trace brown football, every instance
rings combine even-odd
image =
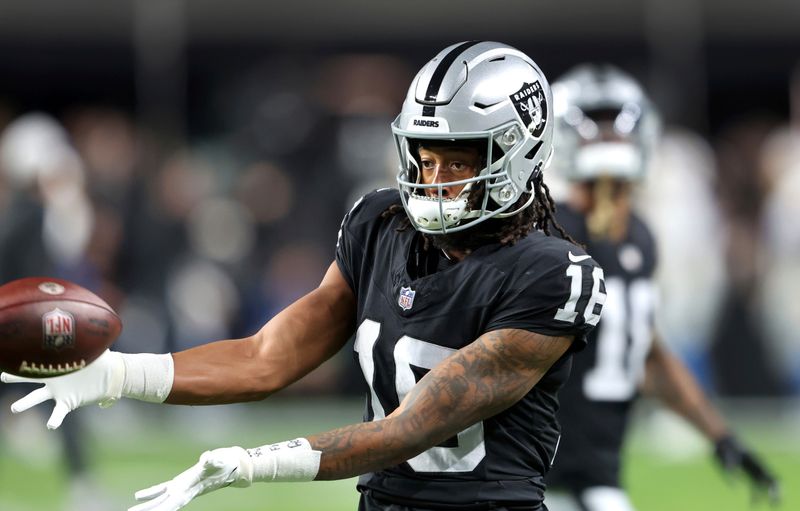
[[[40,378],[58,376],[81,369],[101,355],[117,338],[122,328],[121,319],[106,302],[90,291],[72,282],[48,277],[31,277],[13,281],[0,286],[0,370],[16,375]]]

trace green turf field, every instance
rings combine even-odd
[[[361,403],[296,400],[305,404],[299,407],[287,399],[276,403],[218,408],[162,408],[136,403],[124,403],[110,410],[80,410],[81,418],[87,426],[92,463],[91,476],[107,490],[105,509],[125,509],[134,503],[133,492],[171,477],[192,464],[204,449],[237,444],[252,446],[311,433],[351,422],[361,415]],[[625,477],[633,500],[639,511],[670,511],[771,509],[765,505],[751,507],[749,491],[742,481],[729,481],[722,477],[707,452],[707,447],[678,428],[651,425],[646,419],[638,420],[626,453],[628,461]],[[22,429],[13,429],[7,412],[0,413],[6,442],[0,453],[0,511],[87,510],[89,505],[71,507],[67,480],[58,455],[58,435],[44,430],[44,420],[27,422]],[[336,482],[263,484],[247,489],[227,489],[199,498],[186,508],[195,511],[243,511],[290,510],[351,511],[356,508],[357,497],[353,480]],[[743,436],[761,452],[782,479],[784,498],[780,510],[800,511],[800,451],[795,418],[771,416],[770,420],[757,421],[745,413],[745,420],[735,421]]]

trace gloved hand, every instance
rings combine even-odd
[[[253,464],[247,451],[240,447],[229,447],[204,452],[197,463],[171,480],[134,493],[136,500],[142,503],[131,508],[127,511],[176,511],[185,506],[196,497],[227,486],[246,487],[252,483],[253,471]]]
[[[14,413],[20,413],[49,399],[55,400],[55,406],[47,423],[48,429],[55,429],[59,427],[68,413],[82,406],[97,403],[105,407],[110,406],[121,396],[125,374],[125,366],[120,353],[106,350],[101,356],[81,370],[61,376],[49,378],[31,378],[2,373],[0,379],[6,383],[39,383],[43,385],[12,404],[10,409]]]
[[[746,448],[731,434],[718,440],[715,444],[715,457],[723,469],[730,474],[735,474],[739,468],[745,473],[750,480],[754,491],[753,497],[755,501],[765,495],[771,504],[775,505],[780,502],[780,490],[778,482],[756,455]]]

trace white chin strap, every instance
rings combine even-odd
[[[594,143],[580,148],[576,151],[575,168],[576,177],[583,179],[592,179],[603,175],[627,179],[639,178],[643,171],[643,160],[641,150],[637,147],[629,143],[613,142]]]

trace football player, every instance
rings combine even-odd
[[[92,403],[108,404],[121,397],[179,404],[219,404],[263,399],[302,377],[342,348],[351,337],[368,389],[364,422],[303,438],[247,449],[236,446],[204,452],[196,464],[171,480],[137,493],[135,510],[177,510],[198,496],[226,486],[245,487],[255,482],[328,480],[359,476],[360,510],[489,509],[543,510],[544,476],[554,455],[559,436],[556,393],[568,375],[573,352],[585,346],[585,336],[599,320],[605,294],[602,269],[579,246],[549,233],[555,227],[552,201],[542,173],[552,153],[553,119],[550,86],[537,65],[525,54],[502,43],[473,41],[447,47],[426,64],[413,80],[401,112],[391,126],[401,163],[396,188],[373,191],[357,202],[342,223],[332,264],[318,287],[282,311],[251,338],[215,342],[170,355],[107,353],[82,371],[49,380],[34,380],[45,385],[11,406],[16,413],[52,398],[57,403],[47,426],[55,429],[70,410]],[[32,380],[3,375],[5,382]]]
[[[558,221],[604,267],[608,295],[602,321],[591,334],[588,348],[575,358],[572,375],[560,394],[561,408],[558,415],[563,431],[558,456],[548,477],[547,507],[552,511],[577,510],[590,511],[633,510],[631,503],[620,484],[621,449],[633,402],[642,389],[685,418],[714,444],[716,457],[727,471],[743,470],[756,487],[777,499],[778,484],[760,460],[735,439],[728,425],[706,397],[687,368],[658,340],[654,329],[655,286],[653,280],[656,258],[653,238],[647,226],[632,209],[632,189],[642,178],[659,135],[659,118],[653,106],[636,80],[613,66],[583,64],[566,73],[553,86],[557,146],[558,168],[570,182],[568,203],[559,206]]]

